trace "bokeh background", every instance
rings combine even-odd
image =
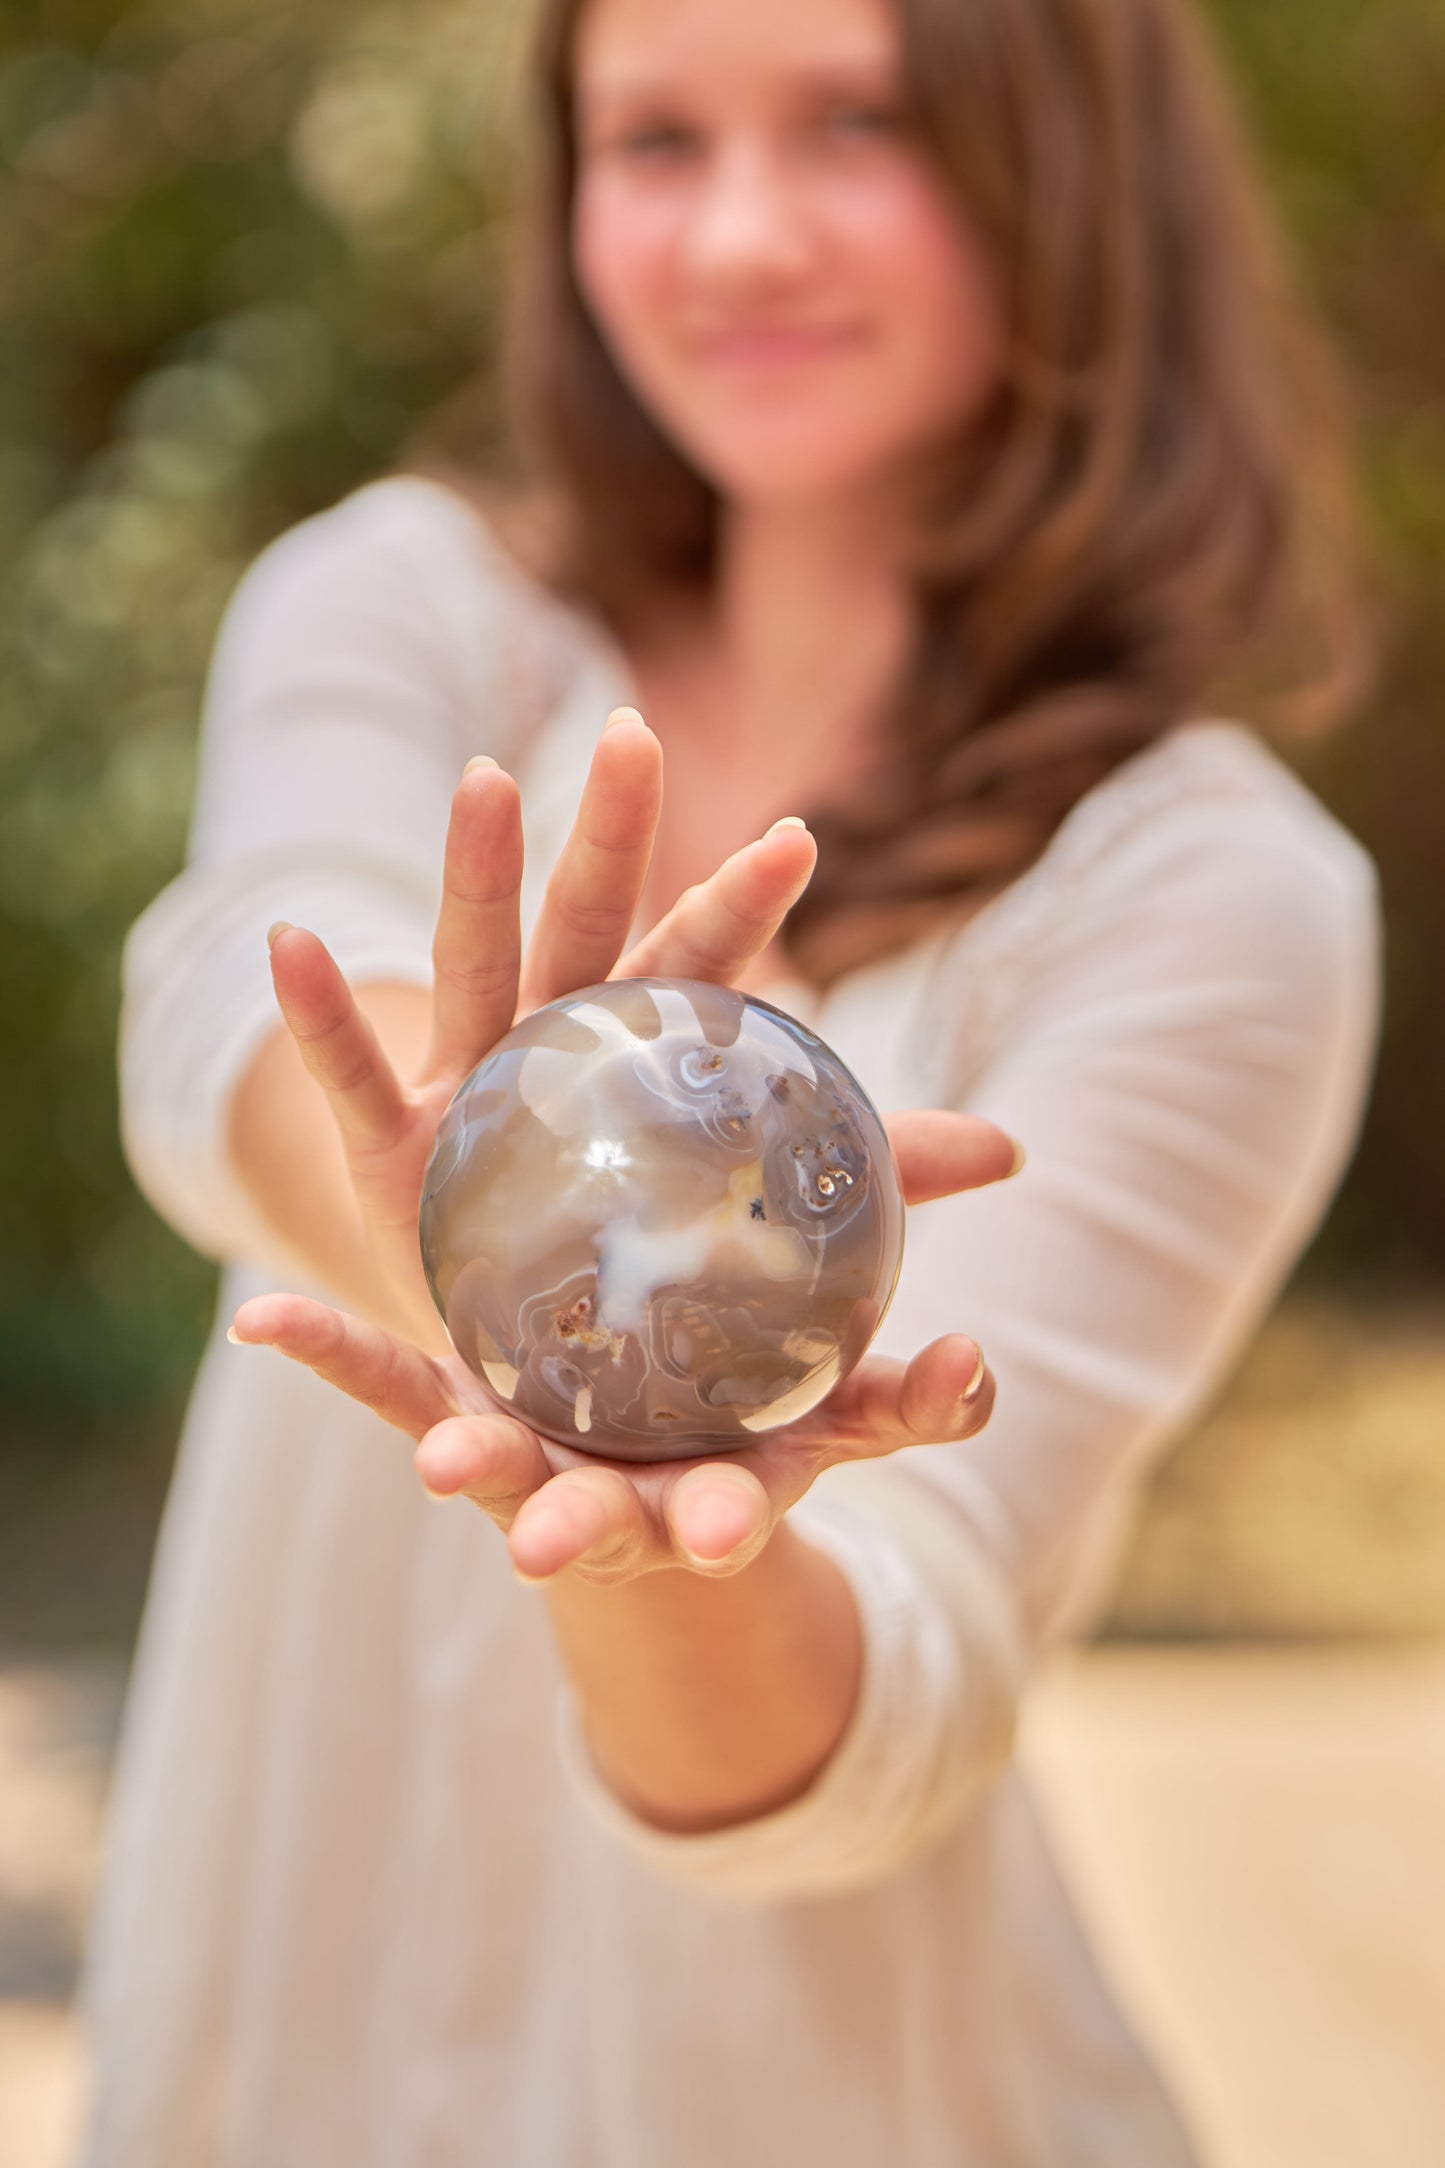
[[[203,672],[220,609],[247,561],[275,532],[384,468],[440,412],[444,429],[494,339],[517,11],[510,0],[408,0],[405,6],[259,0],[35,0],[0,17],[0,955],[5,1055],[0,1087],[0,1372],[5,1448],[0,1484],[0,1642],[124,1638],[133,1624],[185,1392],[215,1297],[215,1273],[157,1219],[131,1185],[118,1148],[114,1066],[118,951],[126,927],[182,860]],[[1356,1165],[1281,1317],[1251,1357],[1218,1420],[1163,1467],[1108,1626],[1120,1633],[1391,1631],[1445,1622],[1445,1477],[1441,1453],[1445,1297],[1445,892],[1445,8],[1440,0],[1211,0],[1300,260],[1348,362],[1362,430],[1371,563],[1387,658],[1378,689],[1350,730],[1290,756],[1378,858],[1388,911],[1388,1021],[1372,1108]]]
[[[115,1081],[119,949],[127,926],[182,862],[203,674],[220,611],[243,568],[275,533],[387,467],[424,427],[461,439],[487,416],[463,391],[493,350],[517,13],[513,0],[37,0],[0,10],[0,1858],[0,2155],[46,2168],[69,2157],[82,2075],[67,2000],[99,1862],[108,1772],[145,1580],[189,1381],[216,1302],[216,1272],[157,1219],[130,1183],[118,1145]],[[1387,911],[1387,1022],[1370,1117],[1348,1183],[1283,1303],[1211,1413],[1161,1464],[1083,1669],[1035,1689],[1024,1741],[1103,1949],[1215,2140],[1221,2168],[1435,2167],[1445,2156],[1445,1913],[1437,1846],[1445,1805],[1445,469],[1445,0],[1205,0],[1233,66],[1305,278],[1339,340],[1359,413],[1370,564],[1386,658],[1378,687],[1350,730],[1289,755],[1379,862]]]

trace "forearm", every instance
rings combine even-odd
[[[402,1315],[377,1273],[365,1235],[334,1118],[321,1090],[306,1071],[290,1030],[279,1019],[275,1030],[259,1047],[236,1091],[230,1112],[228,1143],[234,1168],[259,1211],[343,1307],[398,1331],[433,1354],[451,1351],[439,1317],[418,1303]],[[354,990],[399,1074],[414,1075],[425,1051],[430,1025],[431,995],[423,986],[397,983],[360,986]]]
[[[714,1580],[683,1569],[658,1571],[619,1586],[589,1583],[567,1569],[546,1586],[546,1599],[598,1772],[627,1806],[660,1828],[686,1833],[722,1828],[784,1805],[804,1792],[834,1752],[853,1713],[861,1678],[863,1636],[852,1589],[840,1566],[796,1533],[784,1520],[760,1555],[736,1575]]]

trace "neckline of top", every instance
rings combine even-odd
[[[1134,800],[1161,787],[1180,758],[1213,760],[1234,782],[1270,780],[1297,789],[1304,788],[1253,729],[1230,718],[1205,714],[1186,717],[1126,758],[1076,799],[1037,858],[1010,883],[959,922],[943,920],[888,957],[859,967],[823,990],[791,974],[777,978],[760,998],[776,1001],[804,1022],[816,1021],[844,989],[886,967],[919,969],[944,956],[987,946],[1000,929],[1031,913],[1059,877],[1116,826]],[[580,605],[551,590],[508,549],[481,505],[442,478],[421,473],[379,477],[377,486],[418,486],[440,498],[467,526],[494,567],[519,594],[527,596],[567,636],[579,659],[590,659],[609,681],[610,707],[595,717],[595,732],[599,737],[612,706],[638,704],[638,691],[626,653],[610,628]],[[542,740],[581,721],[570,700],[560,698],[539,734]]]

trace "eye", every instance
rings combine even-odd
[[[649,159],[683,154],[695,146],[696,138],[694,132],[675,125],[659,124],[636,129],[621,138],[618,147],[625,156]]]
[[[882,106],[852,103],[831,108],[824,116],[824,125],[832,132],[848,135],[880,135],[894,132],[898,124],[898,116],[891,110]]]

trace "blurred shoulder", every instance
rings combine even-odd
[[[1376,864],[1361,842],[1255,731],[1238,721],[1210,718],[1187,722],[1124,762],[1077,802],[1037,861],[944,943],[926,983],[930,1017],[953,1016],[957,1028],[941,1040],[970,1071],[1018,1032],[1063,1016],[1090,1015],[1110,1030],[1169,1028],[1180,1018],[1209,1016],[1225,1039],[1242,1018],[1264,1014],[1298,1023],[1315,1037],[1337,1030],[1367,1042],[1379,1028],[1382,915]]]
[[[1186,1001],[1190,987],[1229,1013],[1231,989],[1245,1007],[1264,998],[1285,1014],[1325,1016],[1346,1007],[1366,1018],[1377,1000],[1382,915],[1377,869],[1366,847],[1259,735],[1241,722],[1211,718],[1185,724],[1126,764],[1078,805],[1056,839],[1057,863],[1039,865],[1047,905],[1039,984],[1078,979],[1148,989],[1165,1001]]]
[[[1203,717],[1182,724],[1120,764],[1075,803],[1038,859],[961,931],[960,946],[1032,948],[1042,941],[1067,948],[1111,925],[1137,941],[1152,927],[1197,932],[1200,905],[1260,908],[1259,931],[1274,912],[1307,907],[1325,891],[1334,891],[1368,919],[1377,913],[1379,882],[1374,861],[1362,843],[1254,729],[1238,721]]]
[[[301,587],[313,596],[329,587],[343,593],[349,583],[361,583],[368,597],[390,591],[435,604],[497,578],[496,547],[480,515],[454,491],[412,475],[384,475],[287,527],[253,557],[236,591],[240,600],[253,606]]]
[[[519,565],[478,503],[443,482],[400,472],[373,480],[279,533],[252,560],[233,592],[219,630],[212,681],[220,698],[234,688],[326,681],[404,692],[424,687],[475,713],[482,704],[505,720],[504,759],[556,708],[572,678],[598,650],[604,635]]]
[[[1373,935],[1380,913],[1378,871],[1363,843],[1259,734],[1238,721],[1210,718],[1184,724],[1119,770],[1075,812],[1078,833],[1064,853],[1074,850],[1088,867],[1087,891],[1106,918],[1155,906],[1187,937],[1200,935],[1199,911],[1207,907],[1214,936],[1246,922],[1256,948],[1300,925],[1335,919]]]
[[[480,597],[504,597],[510,607],[561,620],[570,614],[514,561],[480,505],[442,482],[421,475],[394,473],[359,486],[328,507],[304,517],[272,539],[253,560],[240,586],[249,597],[263,597],[301,586],[313,593],[356,591],[370,603],[387,598],[434,614],[458,607],[475,612]]]
[[[1157,853],[1191,833],[1225,857],[1258,848],[1266,838],[1286,850],[1334,863],[1346,878],[1374,881],[1374,863],[1360,841],[1259,733],[1241,721],[1203,717],[1184,724],[1119,769],[1099,791],[1116,797],[1115,817],[1123,815],[1141,853],[1152,839]]]

